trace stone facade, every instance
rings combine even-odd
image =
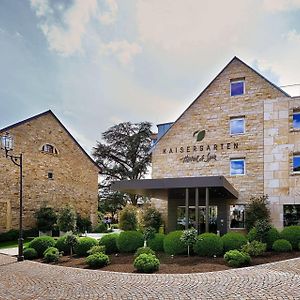
[[[264,102],[264,133],[265,137],[264,152],[265,169],[264,174],[264,190],[270,197],[272,217],[273,223],[279,228],[283,226],[283,205],[290,204],[300,204],[300,178],[299,174],[294,174],[292,162],[293,154],[300,154],[300,130],[293,129],[293,111],[300,109],[300,98],[285,98],[283,99],[271,99]]]
[[[300,99],[296,99],[289,96],[237,58],[234,58],[219,74],[178,119],[154,147],[152,154],[152,178],[162,178],[223,175],[239,193],[238,199],[226,200],[225,204],[229,214],[229,205],[236,204],[246,204],[252,196],[269,195],[272,205],[272,219],[277,228],[282,226],[282,203],[300,203],[299,177],[291,176],[291,152],[300,151],[300,133],[291,131],[291,111],[294,106],[300,107]],[[245,158],[246,175],[230,176],[230,160],[236,158]],[[234,117],[245,117],[245,133],[240,135],[230,135],[230,119]],[[245,86],[245,94],[238,96],[230,96],[230,80],[244,78]],[[168,196],[161,199],[155,199],[153,203],[163,211],[166,220],[168,218]],[[194,133],[200,130],[205,130],[205,138],[197,143]],[[188,157],[205,155],[201,161],[196,162],[190,161]],[[281,204],[280,208],[277,204]]]
[[[47,112],[11,126],[0,131],[2,136],[7,130],[14,139],[14,148],[13,153],[17,155],[23,153],[23,187],[24,223],[24,228],[31,228],[35,226],[34,212],[44,205],[48,205],[52,207],[56,210],[68,204],[74,207],[81,216],[90,218],[94,226],[97,220],[98,184],[98,168],[51,111]],[[1,151],[0,160],[0,232],[14,228],[18,229],[19,203],[19,168],[12,163],[9,159],[5,158],[4,151]],[[45,144],[53,145],[57,149],[57,153],[48,153],[42,149]],[[52,173],[54,178],[48,178],[48,173]]]

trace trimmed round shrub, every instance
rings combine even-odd
[[[105,253],[105,246],[101,245],[101,246],[99,245],[95,245],[97,246],[94,246],[89,250],[86,252],[90,255],[92,255],[98,253]]]
[[[269,229],[265,235],[263,240],[262,241],[262,242],[267,244],[267,249],[270,250],[272,249],[272,246],[275,241],[279,239],[280,239],[280,235],[277,229],[273,227]],[[249,232],[247,236],[249,241],[251,242],[255,240],[259,241],[259,239],[256,228],[254,226]]]
[[[228,266],[233,267],[240,267],[247,266],[250,264],[251,260],[251,258],[249,254],[238,250],[231,250],[227,252],[226,252],[224,256],[224,259]]]
[[[65,235],[63,236],[58,238],[56,241],[55,247],[61,252],[63,252],[64,255],[70,254],[70,248],[68,244],[66,242],[66,237]]]
[[[147,273],[152,273],[158,270],[159,269],[160,263],[158,259],[155,255],[151,254],[149,254],[143,253],[145,254],[140,254],[134,261],[134,266],[137,270],[138,272]]]
[[[217,235],[213,233],[202,233],[204,234],[200,234],[197,238],[197,240],[194,246],[194,252],[200,256],[211,257],[215,255],[215,256],[219,256],[223,254],[223,244],[221,238]]]
[[[156,233],[153,238],[149,240],[148,239],[147,245],[153,250],[157,252],[161,252],[164,251],[164,247],[163,246],[165,235],[160,233]]]
[[[300,241],[300,226],[298,226],[294,225],[294,226],[285,227],[282,231],[280,235],[282,240],[283,239],[284,239],[290,242],[294,250],[298,249],[298,245]]]
[[[141,232],[133,231],[125,231],[120,233],[118,238],[117,241],[117,246],[120,252],[123,253],[132,253],[136,251],[139,247],[142,247],[144,242],[143,235]]]
[[[42,257],[46,249],[50,247],[54,247],[55,245],[55,241],[52,237],[48,236],[40,236],[42,237],[37,237],[32,240],[29,244],[28,248],[34,248],[36,251],[38,255],[38,257]]]
[[[242,246],[246,244],[247,242],[247,241],[246,237],[242,234],[234,232],[229,232],[221,237],[221,239],[223,243],[224,252],[226,252],[230,250],[240,250]]]
[[[138,248],[134,255],[135,258],[139,256],[141,254],[150,254],[155,255],[155,250],[154,252],[151,248],[147,247],[142,247]]]
[[[164,239],[164,252],[170,255],[175,255],[187,253],[187,247],[180,239],[183,233],[182,231],[173,231],[166,235]]]
[[[77,244],[74,248],[75,253],[79,256],[86,256],[88,255],[87,251],[91,249],[92,247],[97,245],[99,243],[94,238],[88,237],[82,237],[84,238],[80,238]]]
[[[24,259],[30,260],[34,259],[38,257],[37,251],[33,248],[25,248],[23,253],[24,257]]]
[[[108,234],[103,236],[99,241],[99,245],[101,245],[105,246],[105,249],[107,254],[116,253],[118,252],[117,241],[119,234],[115,234],[117,233],[113,234]]]
[[[272,228],[267,232],[265,240],[263,242],[267,244],[267,249],[270,250],[271,250],[273,245],[275,241],[280,239],[280,235],[278,230],[276,228]]]
[[[272,247],[273,250],[277,252],[288,252],[292,251],[292,247],[291,243],[287,240],[283,239],[278,239],[280,240],[275,241]]]
[[[109,264],[109,259],[108,255],[107,255],[103,253],[96,253],[91,255],[89,255],[86,259],[86,263],[90,266],[88,267],[95,268],[101,268]]]
[[[258,256],[263,255],[266,250],[267,247],[266,243],[263,243],[255,240],[242,246],[242,252],[246,252],[247,253],[251,256]]]
[[[106,224],[102,223],[101,223],[97,225],[94,230],[95,233],[105,233],[107,232],[107,228]]]
[[[49,247],[48,250],[47,248],[43,254],[44,256],[44,260],[47,262],[57,262],[59,259],[59,250],[57,248],[53,247]]]

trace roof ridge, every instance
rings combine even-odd
[[[66,132],[69,136],[81,150],[89,159],[99,170],[100,168],[98,165],[92,158],[84,149],[63,124],[53,112],[50,108],[49,110],[43,112],[28,118],[13,124],[6,127],[0,129],[0,133],[11,129],[19,126],[26,123],[43,116],[49,114],[51,114],[54,118],[59,124]]]

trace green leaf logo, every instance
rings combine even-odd
[[[196,141],[198,142],[203,140],[205,136],[205,132],[206,134],[205,130],[201,130],[203,131],[195,131],[193,134],[193,136],[196,136]]]

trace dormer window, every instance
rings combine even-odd
[[[42,152],[53,154],[58,154],[58,151],[57,150],[53,145],[49,144],[44,144],[42,147]]]
[[[237,96],[245,94],[245,79],[243,78],[239,78],[241,79],[235,79],[230,81],[230,96]]]

